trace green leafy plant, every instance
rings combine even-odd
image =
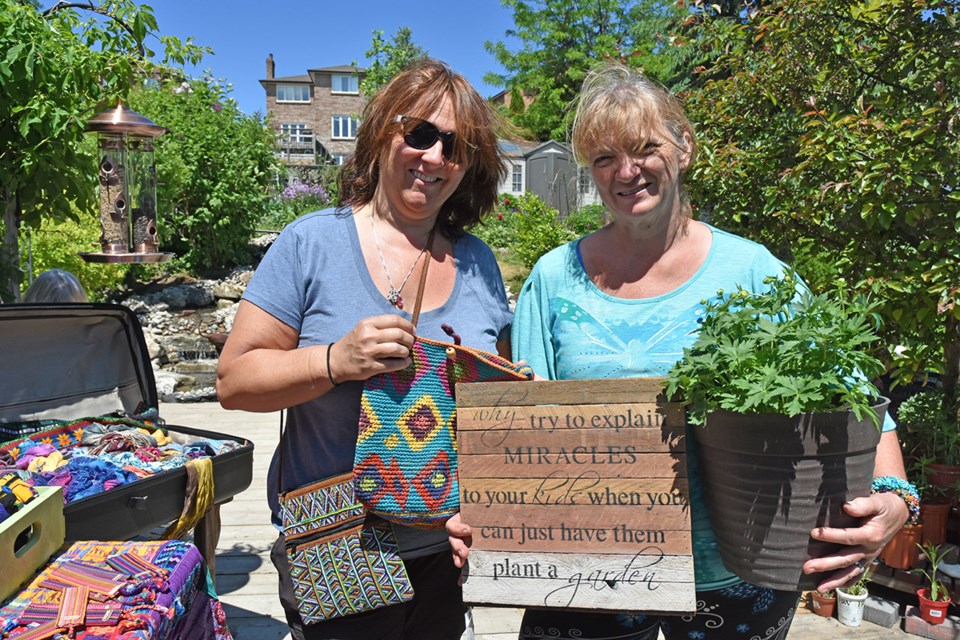
[[[870,570],[869,566],[864,568],[858,580],[852,584],[842,589],[846,593],[849,595],[858,596],[867,594],[868,592],[867,584],[870,580],[869,576]]]
[[[925,545],[917,544],[927,559],[930,565],[928,569],[917,567],[914,571],[924,576],[927,580],[930,586],[930,599],[934,601],[944,601],[950,598],[949,591],[943,582],[937,578],[937,571],[939,566],[944,560],[949,550],[941,548],[941,545],[927,544]]]
[[[688,406],[691,422],[703,425],[708,412],[718,409],[747,413],[774,413],[792,416],[804,413],[851,409],[859,420],[868,416],[879,426],[879,419],[872,407],[880,394],[869,380],[882,372],[882,363],[868,351],[878,338],[875,332],[875,303],[862,296],[845,297],[839,291],[836,296],[814,295],[804,288],[793,270],[780,277],[769,277],[763,281],[769,288],[765,293],[751,293],[741,288],[731,293],[718,292],[716,299],[708,301],[695,345],[684,350],[684,356],[669,372],[666,389],[668,397],[678,399]]]
[[[916,464],[922,461],[953,465],[960,465],[960,431],[957,427],[955,413],[947,408],[945,393],[940,389],[932,389],[915,394],[901,404],[898,413],[899,431],[903,433],[902,446],[908,458],[914,459]]]
[[[559,222],[557,210],[551,207],[534,193],[524,193],[515,199],[516,210],[515,217],[516,239],[515,253],[527,267],[532,267],[541,256],[552,249],[575,238],[575,234]]]

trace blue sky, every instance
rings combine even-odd
[[[495,0],[454,0],[444,3],[410,3],[382,0],[322,1],[269,0],[256,2],[249,0],[146,0],[154,9],[160,33],[184,38],[192,36],[197,44],[208,46],[214,50],[192,74],[197,76],[205,69],[233,84],[232,96],[245,113],[265,110],[265,97],[259,80],[265,77],[265,59],[270,52],[274,56],[277,76],[301,75],[308,69],[358,62],[362,67],[367,61],[364,54],[371,44],[373,30],[380,29],[389,37],[402,25],[411,28],[414,42],[461,73],[487,98],[501,89],[484,84],[482,77],[489,71],[503,71],[483,46],[484,41],[506,40],[505,31],[513,26],[512,14]],[[148,45],[157,50],[160,43],[153,42]]]

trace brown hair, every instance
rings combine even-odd
[[[621,141],[632,151],[639,155],[653,136],[659,138],[690,154],[686,168],[681,169],[681,178],[696,159],[697,146],[693,128],[679,100],[667,90],[648,78],[641,72],[619,63],[607,63],[591,70],[585,78],[577,104],[572,127],[571,142],[576,162],[588,166],[592,155],[611,139]],[[683,197],[685,212],[689,214],[689,204]],[[689,134],[689,143],[684,142],[684,133]]]
[[[395,121],[397,114],[426,118],[444,98],[449,98],[457,120],[457,130],[452,160],[467,164],[467,170],[458,188],[442,205],[437,224],[438,230],[448,238],[461,237],[465,229],[477,223],[497,203],[499,183],[507,171],[497,140],[497,133],[502,129],[499,116],[462,75],[455,72],[443,62],[426,57],[409,65],[376,93],[364,110],[357,137],[356,151],[342,167],[338,180],[342,204],[357,207],[365,205],[372,200],[378,185],[380,163],[402,124]]]

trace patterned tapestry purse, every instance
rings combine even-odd
[[[369,514],[355,498],[352,476],[350,472],[279,494],[282,529],[293,588],[299,613],[304,622],[309,624],[409,601],[414,597],[414,591],[399,553],[395,536],[389,523]]]
[[[459,510],[455,391],[456,383],[467,382],[532,380],[533,373],[530,367],[517,365],[499,355],[459,345],[461,340],[449,325],[442,325],[443,331],[453,339],[453,344],[417,337],[411,350],[412,364],[403,370],[379,374],[366,380],[362,395],[353,473],[356,497],[368,510],[392,522],[424,528],[438,528]],[[418,320],[430,257],[432,235],[428,241],[425,266],[422,270],[412,320],[415,327]]]
[[[532,379],[532,370],[526,366],[519,366],[493,353],[418,337],[411,350],[412,364],[403,370],[376,375],[366,381],[363,391],[353,474],[357,498],[370,511],[392,522],[425,528],[438,528],[459,510],[455,391],[456,384],[461,382],[516,381]]]

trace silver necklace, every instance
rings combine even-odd
[[[374,221],[374,216],[371,212],[370,223],[373,236],[383,270],[390,288],[386,298],[392,305],[399,309],[403,309],[403,300],[400,293],[411,276],[417,264],[426,251],[428,242],[423,247],[398,288],[394,286],[387,268],[380,243],[376,231]]]

